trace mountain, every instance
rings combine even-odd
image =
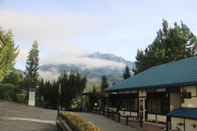
[[[133,64],[134,66],[133,62],[131,62],[127,60],[124,59],[124,58],[111,54],[109,54],[97,52],[89,55],[87,56],[90,58],[102,59],[111,61],[116,62],[122,63],[129,66],[131,68],[133,68]]]
[[[88,61],[95,62],[103,63],[103,65],[96,66],[94,67],[88,66],[88,62],[87,64],[74,63],[54,64],[49,64],[41,65],[40,68],[40,75],[46,79],[52,80],[56,78],[61,73],[65,71],[69,72],[70,71],[77,71],[81,73],[83,75],[87,76],[89,85],[96,84],[100,83],[100,80],[103,75],[106,75],[108,78],[110,82],[115,80],[119,80],[122,79],[122,74],[126,65],[128,65],[132,70],[134,63],[129,61],[128,61],[121,57],[111,54],[107,54],[96,52],[97,53],[90,54],[80,57],[81,60],[86,59],[88,59]],[[111,63],[107,65],[106,64],[106,63]],[[121,66],[116,66],[119,65]]]

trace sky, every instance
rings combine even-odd
[[[91,67],[104,66],[115,66],[119,67],[124,65],[108,61],[94,60],[87,58],[87,54],[95,52],[110,53],[120,56],[130,61],[135,61],[135,57],[138,49],[143,49],[149,45],[154,39],[159,28],[161,27],[162,19],[166,19],[170,23],[183,21],[187,25],[188,25],[194,34],[197,34],[197,16],[196,18],[197,7],[196,9],[197,1],[193,0],[0,0],[0,27],[4,30],[12,30],[14,36],[15,44],[19,46],[20,53],[16,61],[16,68],[25,69],[25,60],[33,41],[37,40],[39,44],[40,54],[40,64],[47,64],[74,63],[91,65]]]

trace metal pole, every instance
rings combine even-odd
[[[57,113],[59,114],[61,107],[61,84],[59,84],[58,91],[58,95],[57,108]]]

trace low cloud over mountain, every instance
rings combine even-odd
[[[133,63],[128,61],[121,57],[116,56],[112,54],[105,54],[97,52],[95,53],[86,55],[74,58],[73,61],[68,61],[61,64],[62,63],[52,64],[47,64],[41,65],[40,70],[40,75],[46,79],[52,80],[56,79],[59,75],[61,73],[64,71],[68,71],[66,72],[73,71],[77,71],[87,76],[88,80],[92,83],[97,82],[100,80],[101,76],[106,75],[107,77],[108,75],[109,81],[122,79],[122,74],[126,64],[127,65],[132,69],[133,65]]]

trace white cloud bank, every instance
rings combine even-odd
[[[0,10],[0,26],[4,29],[10,29],[14,32],[15,40],[16,44],[18,44],[20,49],[20,53],[17,59],[17,67],[24,69],[25,65],[25,61],[28,53],[29,48],[31,48],[32,40],[38,40],[40,49],[40,64],[63,64],[67,63],[72,64],[80,64],[89,67],[93,68],[104,67],[121,68],[124,66],[123,64],[106,60],[97,59],[93,59],[86,57],[88,53],[80,48],[77,43],[71,42],[75,39],[78,39],[81,34],[85,34],[99,32],[102,30],[106,30],[108,24],[98,17],[92,16],[70,14],[66,14],[62,16],[56,16],[50,15],[52,16],[38,15],[40,14],[35,15],[22,12],[17,12],[13,10]]]

